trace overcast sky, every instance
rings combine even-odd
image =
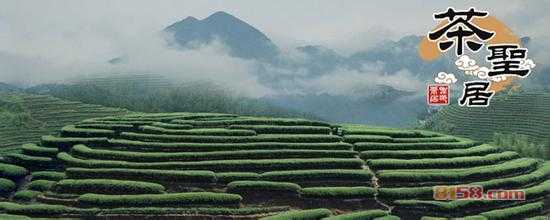
[[[517,34],[542,39],[550,39],[548,28],[550,24],[550,1],[506,1],[499,0],[483,1],[466,1],[462,2],[437,0],[419,1],[385,0],[381,1],[349,0],[279,0],[275,1],[243,0],[220,1],[208,0],[157,0],[153,1],[137,0],[39,0],[35,1],[21,0],[0,0],[0,81],[16,81],[28,74],[35,83],[42,78],[54,79],[53,74],[58,74],[57,78],[64,77],[63,73],[74,74],[78,72],[106,72],[104,61],[120,55],[140,51],[142,61],[150,59],[146,56],[155,55],[159,62],[155,66],[152,60],[148,70],[171,65],[173,60],[182,61],[181,57],[156,47],[151,36],[167,26],[188,16],[193,16],[201,20],[216,11],[225,11],[245,21],[264,32],[280,47],[287,48],[308,44],[318,44],[328,46],[344,54],[363,49],[382,39],[396,39],[409,34],[424,35],[436,24],[432,19],[432,13],[445,10],[449,5],[461,9],[466,9],[472,6],[488,11],[507,23]],[[214,49],[203,53],[186,55],[195,65],[190,70],[200,71],[204,67],[197,64],[197,59],[207,57],[216,53]],[[225,57],[220,59],[225,60],[233,68],[247,73],[249,62]],[[218,69],[206,70],[215,72],[228,69],[220,64]],[[189,70],[188,66],[174,68]],[[243,73],[243,79],[248,75]]]
[[[397,38],[407,34],[424,34],[435,24],[431,17],[432,13],[444,10],[449,6],[465,9],[472,6],[488,11],[506,22],[517,32],[523,35],[533,35],[544,30],[541,26],[549,26],[550,1],[504,1],[500,0],[484,1],[466,1],[462,2],[434,0],[426,1],[412,1],[390,0],[377,1],[351,0],[344,1],[334,0],[269,1],[247,0],[218,1],[200,0],[161,0],[157,1],[131,0],[98,0],[78,1],[72,0],[30,1],[20,0],[8,1],[2,0],[0,11],[0,32],[14,32],[21,36],[54,32],[69,35],[79,32],[94,32],[109,35],[108,31],[136,33],[159,30],[172,23],[188,16],[193,16],[201,19],[216,11],[226,11],[242,19],[263,31],[281,46],[307,44],[321,44],[338,48],[353,48],[360,47],[361,41],[377,40],[381,37]],[[360,44],[350,46],[345,44]]]

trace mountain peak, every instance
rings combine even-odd
[[[277,46],[263,33],[251,25],[228,13],[222,11],[218,11],[204,19],[200,20],[190,16],[163,29],[174,36],[174,43],[184,49],[191,49],[198,46],[210,43],[215,40],[219,40],[230,49],[230,54],[233,56],[250,59],[257,59],[272,60],[279,52]]]
[[[187,17],[180,22],[192,22],[199,21],[198,19],[192,16],[189,16]]]
[[[218,11],[214,13],[207,17],[206,19],[211,19],[226,18],[239,19],[234,16],[226,12],[222,11]]]

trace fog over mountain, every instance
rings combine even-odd
[[[183,51],[195,49],[216,41],[225,46],[231,56],[255,61],[254,75],[258,76],[258,82],[272,90],[272,94],[267,94],[262,98],[283,107],[313,113],[329,120],[353,122],[365,122],[396,125],[406,125],[415,120],[414,116],[424,109],[422,92],[426,81],[432,79],[434,71],[441,71],[451,68],[454,62],[444,57],[434,62],[426,63],[418,57],[416,48],[421,38],[417,36],[407,36],[397,41],[385,40],[367,51],[360,51],[347,56],[339,54],[334,50],[321,45],[303,45],[289,51],[282,51],[263,33],[249,24],[225,12],[217,12],[201,20],[189,17],[168,26],[163,30],[168,34],[167,38],[168,45]],[[411,120],[402,120],[407,117]]]
[[[92,8],[106,9],[93,12],[67,1],[67,11],[37,3],[13,3],[22,10],[0,11],[0,37],[0,81],[25,87],[46,83],[68,82],[100,74],[158,74],[172,82],[201,80],[210,81],[248,97],[265,100],[282,107],[313,113],[327,120],[403,126],[413,123],[416,114],[425,111],[424,91],[427,82],[432,81],[435,73],[442,71],[456,72],[453,59],[445,56],[432,62],[423,62],[417,55],[417,46],[422,36],[432,25],[430,15],[435,9],[416,9],[403,14],[405,19],[425,15],[423,22],[385,16],[392,10],[404,10],[407,3],[399,7],[381,4],[384,13],[373,12],[378,22],[360,17],[355,8],[331,6],[325,13],[349,13],[329,18],[312,13],[311,18],[296,13],[296,9],[291,9],[288,16],[239,11],[235,9],[215,12],[190,5],[184,7],[152,6],[147,16],[119,10],[120,6],[109,8],[107,2],[86,5]],[[545,35],[547,31],[540,27],[532,28],[528,19],[512,19],[500,15],[507,21],[514,20],[514,28],[533,35],[529,52],[538,64],[548,55]],[[529,88],[544,87],[550,83],[548,67],[540,64],[535,75],[530,80]],[[503,15],[525,16],[525,12],[515,4],[509,8],[490,9]],[[25,20],[27,14],[34,14],[45,19]],[[535,14],[544,16],[544,10],[535,10]],[[433,7],[441,8],[449,3],[442,3]],[[537,17],[535,24],[545,23]],[[372,22],[379,23],[382,27],[373,26]]]

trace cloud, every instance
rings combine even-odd
[[[436,79],[435,77],[435,82],[437,83],[452,84],[457,82],[457,79],[454,74],[450,73],[440,72],[437,75]]]
[[[462,55],[458,57],[457,61],[455,61],[455,65],[461,70],[467,71],[471,71],[479,68],[480,67],[476,65],[476,61],[473,59],[472,59],[467,55]]]
[[[312,80],[305,80],[300,82],[301,86],[308,92],[315,94],[321,94],[326,93],[332,95],[361,95],[359,94],[354,94],[358,91],[374,91],[378,89],[377,87],[381,85],[390,86],[399,90],[414,92],[420,92],[424,88],[425,84],[415,77],[407,70],[402,70],[390,75],[385,74],[377,69],[370,69],[366,71],[361,71],[345,69],[340,69]]]
[[[5,0],[0,8],[0,80],[28,85],[46,82],[58,82],[79,76],[113,72],[122,73],[126,72],[157,73],[181,80],[211,80],[227,86],[249,96],[261,96],[280,92],[285,93],[311,91],[318,93],[324,92],[341,94],[353,92],[354,87],[372,87],[378,84],[392,85],[399,89],[414,91],[420,82],[405,70],[390,76],[373,65],[369,70],[350,70],[339,68],[318,78],[304,79],[308,73],[299,67],[285,66],[268,66],[265,75],[280,76],[277,88],[265,86],[273,82],[274,77],[267,77],[267,81],[258,78],[258,66],[264,65],[253,61],[240,59],[228,56],[223,45],[218,42],[193,51],[176,51],[165,46],[162,36],[156,34],[164,27],[187,16],[203,18],[216,11],[223,10],[235,15],[264,32],[284,49],[296,46],[321,44],[345,54],[366,49],[372,44],[387,38],[396,38],[410,34],[422,35],[435,25],[431,15],[448,7],[465,8],[472,6],[470,2],[440,1],[433,0],[424,4],[391,0],[374,4],[366,1],[341,2],[333,1],[286,1],[268,2],[246,1],[189,1],[169,0],[157,2],[136,0],[116,1],[103,0],[91,1],[75,1],[67,0],[45,1]],[[547,2],[539,1],[504,4],[496,0],[475,3],[479,9],[487,10],[506,21],[514,31],[522,36],[532,36],[531,53],[537,63],[550,59],[550,37],[547,29],[548,23]],[[307,57],[289,52],[288,56],[298,64],[308,62]],[[126,61],[116,65],[109,64],[107,60],[122,56]]]
[[[159,74],[174,80],[186,81],[193,80],[203,80],[212,81],[245,96],[259,97],[272,93],[271,89],[259,83],[254,73],[257,64],[253,61],[241,59],[229,56],[224,45],[217,41],[196,50],[179,51],[167,46],[164,36],[160,33],[164,25],[149,28],[147,24],[137,25],[130,21],[126,22],[108,21],[100,15],[108,12],[98,12],[98,16],[89,17],[85,14],[72,20],[68,18],[61,19],[59,15],[45,16],[31,16],[45,18],[32,23],[26,23],[15,20],[21,16],[17,13],[8,19],[0,19],[0,81],[28,86],[43,83],[66,82],[71,79],[96,74],[121,73],[150,73]],[[123,62],[113,66],[107,61],[120,56]],[[48,11],[41,15],[52,13]],[[50,22],[57,23],[51,26]]]

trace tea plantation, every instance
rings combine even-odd
[[[64,126],[57,135],[45,135],[37,143],[32,140],[22,146],[22,152],[3,155],[0,165],[0,187],[3,200],[0,205],[0,219],[38,217],[102,219],[323,219],[442,219],[462,217],[469,219],[547,219],[550,184],[550,162],[521,157],[515,153],[467,139],[426,131],[374,128],[361,125],[334,125],[323,122],[301,119],[252,117],[210,113],[156,113],[92,118]],[[467,200],[437,201],[433,199],[432,187],[438,185],[461,185],[465,184],[481,186],[485,189],[525,189],[525,200],[508,201],[486,200]]]
[[[87,118],[129,114],[127,110],[115,108],[108,108],[97,105],[86,104],[79,102],[68,101],[45,95],[35,95],[26,93],[8,92],[0,92],[0,151],[7,151],[18,148],[21,144],[39,141],[41,136],[49,134],[56,134],[60,128],[67,124],[71,124]]]
[[[534,141],[539,143],[546,144],[550,143],[550,138],[548,135],[550,132],[550,93],[546,92],[522,92],[514,94],[498,96],[492,99],[490,105],[486,108],[471,108],[461,107],[457,105],[451,105],[440,110],[433,118],[434,127],[438,127],[454,134],[467,137],[486,142],[493,139],[494,132],[505,133],[503,134],[515,133],[528,136]]]

